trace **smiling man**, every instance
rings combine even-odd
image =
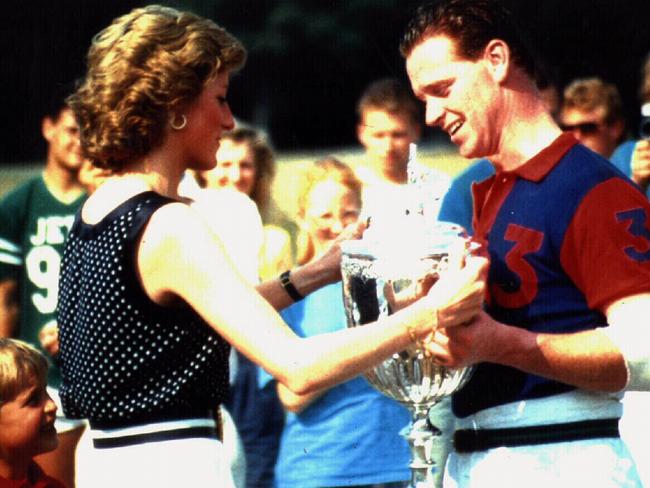
[[[477,365],[471,380],[452,399],[459,429],[455,434],[455,450],[447,461],[446,486],[499,487],[540,486],[640,486],[636,469],[618,435],[622,390],[650,388],[649,347],[643,338],[650,308],[650,206],[642,193],[603,158],[582,146],[571,134],[563,133],[546,110],[535,83],[535,66],[508,11],[496,0],[439,0],[417,10],[400,45],[415,95],[425,104],[427,124],[446,130],[465,158],[489,158],[497,174],[474,187],[474,234],[491,258],[485,312],[472,323],[436,331],[429,348],[436,362],[450,366]]]

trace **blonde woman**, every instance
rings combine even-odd
[[[199,184],[206,188],[230,188],[249,196],[256,205],[263,222],[263,239],[259,257],[259,276],[263,280],[273,277],[293,265],[293,248],[290,234],[285,228],[288,222],[275,222],[282,219],[274,218],[271,202],[271,186],[275,171],[275,161],[272,148],[259,131],[248,127],[241,127],[223,134],[219,148],[216,154],[217,164],[214,169],[197,173]]]
[[[354,486],[375,487],[404,487],[409,477],[409,450],[406,440],[398,434],[410,422],[409,412],[398,403],[386,397],[370,386],[363,377],[359,376],[332,388],[316,390],[306,394],[296,394],[282,384],[277,385],[279,397],[288,412],[281,440],[276,472],[276,484],[277,488]],[[344,228],[357,220],[361,207],[362,184],[349,166],[333,158],[327,158],[317,162],[307,171],[298,199],[298,208],[301,231],[299,242],[299,263],[306,264],[325,251],[341,234]],[[324,287],[283,311],[282,316],[294,332],[302,337],[323,337],[322,335],[347,328],[340,281]]]

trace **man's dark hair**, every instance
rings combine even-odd
[[[46,99],[44,108],[41,116],[50,118],[52,120],[56,121],[63,110],[68,107],[66,99],[73,93],[76,88],[76,81],[71,81],[67,82],[55,82],[50,85],[48,95]]]
[[[416,45],[428,37],[436,35],[444,35],[456,41],[457,55],[467,60],[476,60],[481,56],[486,45],[493,39],[499,39],[508,44],[514,62],[534,79],[536,78],[535,62],[519,31],[509,10],[498,0],[436,0],[418,8],[408,24],[400,45],[402,56],[407,57]]]
[[[366,111],[373,110],[383,111],[407,116],[413,124],[419,126],[423,118],[421,105],[414,96],[409,87],[397,79],[393,78],[386,78],[377,80],[368,85],[361,96],[357,104],[357,113],[359,122],[362,122]]]

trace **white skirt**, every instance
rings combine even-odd
[[[180,422],[141,425],[135,428],[106,431],[90,430],[89,435],[84,435],[77,449],[76,464],[76,488],[83,488],[138,488],[150,486],[175,488],[185,486],[234,488],[234,484],[230,467],[225,460],[223,443],[215,438],[192,438],[157,441],[112,448],[96,448],[93,443],[94,439],[108,438],[120,433],[127,434],[165,430],[172,424],[177,427]]]

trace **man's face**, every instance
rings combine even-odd
[[[621,122],[609,124],[605,121],[605,107],[598,107],[593,110],[588,111],[573,107],[569,108],[564,107],[560,116],[561,121],[560,126],[565,131],[571,131],[580,142],[595,152],[607,158],[610,157],[617,145],[623,129]]]
[[[373,164],[386,170],[406,171],[409,154],[409,145],[417,140],[419,136],[419,127],[405,114],[369,109],[364,112],[357,129],[359,142],[364,146],[367,156]]]
[[[65,107],[60,113],[58,118],[55,121],[47,117],[43,120],[43,135],[48,143],[48,158],[52,158],[59,168],[69,171],[78,171],[84,161],[81,150],[78,127],[72,111]]]
[[[456,55],[455,44],[448,36],[440,35],[427,38],[415,46],[406,59],[406,67],[415,95],[425,103],[427,125],[440,128],[449,134],[452,142],[457,145],[462,156],[468,158],[477,158],[495,154],[498,149],[498,136],[503,115],[498,109],[501,97],[498,85],[491,73],[491,66],[482,58],[476,61],[463,60]]]

